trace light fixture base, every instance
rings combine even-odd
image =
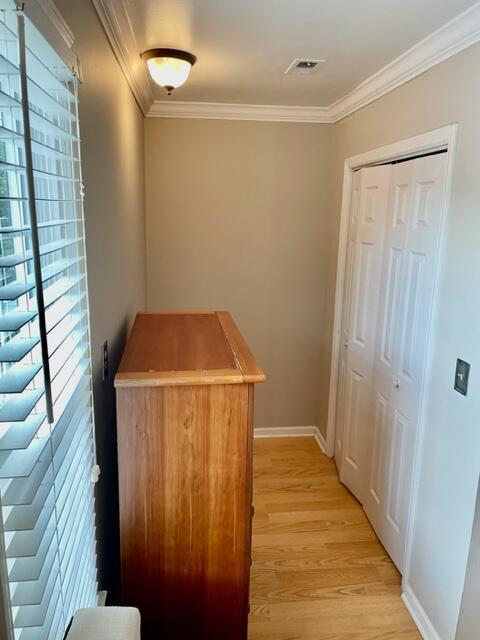
[[[188,62],[193,66],[196,62],[197,58],[193,53],[187,52],[183,50],[171,48],[155,48],[144,51],[141,55],[142,59],[146,62],[148,60],[154,58],[174,58],[184,60]]]

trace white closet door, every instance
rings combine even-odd
[[[432,308],[432,299],[438,261],[445,183],[446,153],[422,158],[392,166],[385,252],[382,271],[381,298],[373,380],[373,436],[371,446],[373,451],[365,501],[365,510],[381,541],[399,569],[403,569],[408,514],[412,491],[412,476],[424,383],[427,344]]]
[[[349,237],[349,263],[347,267],[346,299],[343,337],[344,341],[343,382],[340,386],[341,402],[341,420],[343,424],[343,441],[340,445],[342,451],[341,460],[341,480],[359,500],[363,501],[369,464],[369,430],[372,423],[371,405],[372,379],[382,259],[383,254],[387,203],[391,165],[361,169],[354,182]]]
[[[339,364],[337,408],[335,451],[335,461],[340,474],[343,460],[343,444],[345,413],[346,379],[349,332],[350,305],[351,297],[355,248],[357,231],[358,211],[360,200],[361,171],[356,171],[353,176],[349,223],[347,241],[345,283],[343,299],[343,313],[341,331],[341,347]]]

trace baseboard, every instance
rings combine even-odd
[[[290,437],[304,437],[309,436],[314,438],[322,452],[325,453],[326,449],[326,443],[324,438],[317,426],[285,426],[281,427],[274,427],[254,428],[254,438],[267,438]]]
[[[431,621],[414,593],[408,585],[405,585],[402,595],[402,599],[414,621],[421,635],[424,640],[441,640],[440,636],[437,632]]]
[[[326,440],[325,438],[318,428],[319,427],[315,427],[315,430],[314,437],[318,445],[322,452],[322,453],[326,455]]]

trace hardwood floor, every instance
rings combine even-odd
[[[313,438],[280,438],[276,439],[255,439],[254,482],[253,560],[250,593],[251,610],[249,622],[249,640],[412,640],[421,638],[400,597],[400,575],[376,537],[358,502],[339,482],[334,463],[322,454]]]

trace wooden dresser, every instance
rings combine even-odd
[[[254,385],[265,378],[228,312],[185,312],[138,313],[116,376],[122,582],[122,604],[139,607],[142,618],[142,640],[246,640],[247,631],[252,505],[252,452]]]

